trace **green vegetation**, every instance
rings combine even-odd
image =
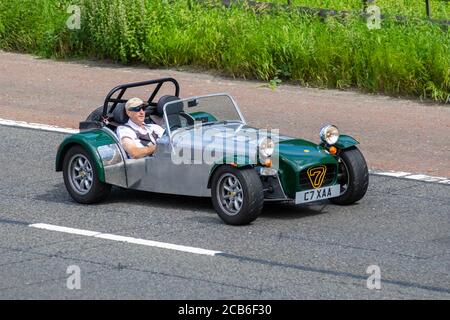
[[[227,75],[271,81],[275,87],[282,80],[287,80],[307,86],[330,88],[358,88],[364,91],[429,98],[446,102],[450,96],[450,33],[439,26],[417,19],[402,24],[385,19],[380,30],[370,30],[360,16],[349,17],[344,20],[337,18],[328,18],[324,21],[317,17],[278,10],[267,12],[257,12],[247,7],[199,6],[195,1],[123,0],[78,0],[81,10],[81,30],[69,30],[65,24],[70,15],[66,11],[68,6],[78,2],[73,0],[9,0],[0,2],[0,49],[35,53],[43,56],[60,58],[69,57],[109,58],[123,63],[142,62],[152,67],[163,66],[169,67],[188,66],[217,70]],[[359,1],[335,0],[334,4]],[[308,3],[325,1],[304,0],[297,2]]]

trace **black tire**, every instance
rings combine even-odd
[[[251,168],[238,169],[227,165],[223,165],[217,169],[212,178],[212,184],[211,193],[213,205],[220,218],[226,223],[232,225],[242,225],[249,224],[257,218],[261,212],[264,201],[263,185],[255,169]],[[229,205],[223,197],[225,191],[224,186],[233,176],[240,184],[236,186],[237,190],[241,187],[241,192],[239,191],[233,196],[235,203],[241,202],[238,210],[233,206],[236,212],[231,212],[232,209],[227,209],[227,205]],[[229,202],[234,201],[231,198]]]
[[[112,186],[99,181],[97,170],[89,153],[85,151],[85,149],[78,145],[70,148],[64,156],[63,165],[63,175],[66,188],[73,199],[77,202],[85,204],[89,204],[99,202],[104,199],[109,195]],[[85,167],[81,167],[78,161],[85,161]],[[87,184],[79,181],[79,179],[83,179],[81,181],[88,180]],[[78,178],[74,177],[75,173],[79,173]],[[76,167],[84,168],[77,171]]]
[[[369,176],[367,164],[361,152],[355,147],[353,147],[342,151],[339,155],[340,159],[340,163],[338,172],[339,176],[338,181],[341,185],[341,194],[339,197],[331,198],[330,201],[335,204],[342,205],[349,205],[354,203],[363,198],[368,188],[369,180]]]
[[[97,108],[92,112],[90,113],[86,119],[86,121],[101,121],[102,116],[103,112],[103,106]]]

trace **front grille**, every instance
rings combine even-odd
[[[304,190],[313,189],[313,187],[307,173],[308,169],[316,167],[317,166],[312,166],[301,171],[299,177],[299,184],[300,190]],[[332,184],[336,176],[337,168],[337,166],[332,164],[327,164],[326,167],[327,168],[325,177],[323,183],[321,187],[323,187],[328,186]]]

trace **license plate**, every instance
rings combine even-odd
[[[295,200],[295,204],[305,203],[315,201],[331,198],[336,197],[340,195],[340,185],[334,185],[332,186],[326,187],[304,191],[297,192],[296,195]]]

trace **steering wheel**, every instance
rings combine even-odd
[[[184,112],[182,112],[178,115],[180,116],[185,119],[186,119],[188,125],[191,126],[189,125],[194,125],[195,121],[195,119],[191,116],[188,114]]]
[[[177,115],[180,117],[185,119],[187,123],[188,126],[194,125],[195,121],[193,117],[183,112],[181,112]],[[174,131],[175,130],[183,127],[183,125],[176,124],[172,124],[174,125],[170,126],[170,131]]]

